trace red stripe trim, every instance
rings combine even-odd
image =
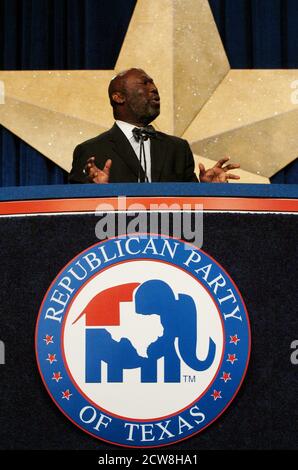
[[[95,212],[99,205],[110,205],[105,209],[114,210],[124,210],[133,204],[140,204],[146,209],[156,209],[156,205],[165,204],[169,206],[176,204],[180,206],[187,205],[189,209],[196,209],[196,205],[202,204],[204,210],[223,211],[234,211],[289,212],[298,212],[298,199],[256,198],[211,197],[153,197],[138,197],[118,198],[98,198],[62,199],[34,200],[26,201],[8,201],[0,202],[0,215],[36,214],[43,213],[84,212]],[[126,207],[124,202],[126,200]]]

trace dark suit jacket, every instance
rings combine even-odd
[[[131,145],[125,135],[115,123],[112,128],[106,132],[77,146],[74,151],[72,168],[69,177],[69,182],[74,183],[88,183],[88,180],[83,171],[87,161],[90,157],[95,156],[95,163],[98,168],[103,169],[105,163],[108,158],[112,159],[112,165],[110,173],[110,183],[131,182],[137,182],[139,171],[139,161]],[[151,138],[151,172],[152,182],[185,182],[198,181],[194,171],[194,159],[189,145],[186,140],[172,136],[157,131],[156,137]]]

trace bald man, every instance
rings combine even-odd
[[[194,159],[189,145],[186,140],[157,131],[149,124],[160,114],[160,96],[153,80],[146,72],[140,69],[132,68],[119,74],[113,78],[109,86],[109,96],[115,120],[114,126],[106,132],[77,146],[74,151],[72,169],[69,176],[70,183],[92,183],[99,184],[125,182],[197,182],[198,180],[194,171]],[[240,177],[229,172],[235,168],[239,168],[239,164],[227,163],[230,158],[222,158],[213,168],[206,170],[202,164],[199,165],[201,182],[226,182],[230,179],[238,179]]]

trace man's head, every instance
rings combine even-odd
[[[120,73],[115,77],[111,81],[108,89],[110,101],[112,106],[115,119],[122,120],[138,126],[146,126],[158,116],[160,112],[160,100],[158,92],[152,78],[147,75],[146,72],[140,69],[133,68]]]

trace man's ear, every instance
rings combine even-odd
[[[123,94],[120,92],[114,92],[112,95],[112,100],[118,104],[123,104],[125,102],[125,98]]]

